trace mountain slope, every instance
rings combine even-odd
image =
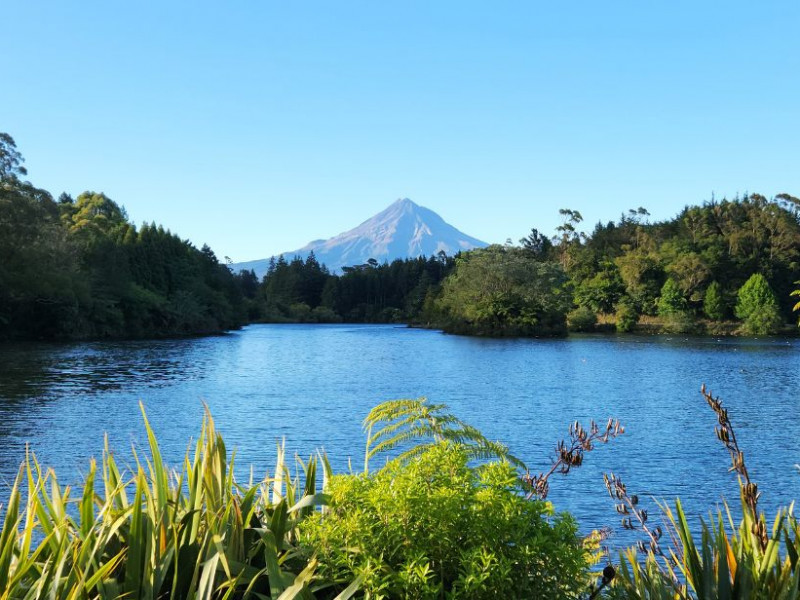
[[[342,267],[363,264],[371,257],[380,262],[419,256],[432,256],[442,251],[451,256],[460,251],[486,246],[486,243],[463,233],[443,220],[438,214],[407,199],[399,199],[384,210],[353,229],[326,240],[316,240],[297,250],[283,254],[287,261],[298,255],[304,259],[313,251],[318,261],[334,272],[340,271]],[[232,265],[234,269],[253,269],[260,279],[268,269],[269,258]]]

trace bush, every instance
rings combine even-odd
[[[274,476],[244,487],[235,483],[232,462],[209,414],[205,419],[193,453],[187,452],[182,468],[173,472],[163,461],[156,437],[144,419],[150,451],[137,457],[133,475],[120,468],[107,446],[99,469],[92,459],[82,493],[73,499],[69,488],[59,484],[53,470],[44,470],[30,454],[21,469],[0,518],[0,598],[171,598],[276,597],[293,598],[292,589],[301,590],[313,576],[314,565],[296,560],[296,525],[323,500],[316,492],[316,459],[303,464],[306,486],[291,478],[280,447]]]
[[[311,317],[314,322],[323,323],[340,323],[342,320],[338,314],[330,308],[323,306],[316,306],[311,312]]]
[[[685,311],[667,314],[663,319],[660,332],[670,334],[697,334],[702,333],[703,329],[702,325],[697,322],[689,312]]]
[[[793,513],[792,507],[778,509],[774,519],[769,521],[757,503],[761,493],[756,483],[751,480],[742,451],[737,442],[727,408],[706,389],[701,388],[705,399],[715,413],[717,436],[731,456],[731,472],[736,473],[739,483],[740,509],[735,523],[733,511],[726,500],[707,520],[700,520],[698,528],[686,515],[678,498],[673,508],[661,504],[665,516],[664,527],[649,524],[646,510],[639,508],[637,495],[628,495],[626,487],[613,474],[605,479],[608,489],[617,504],[617,511],[628,515],[627,528],[640,530],[647,535],[647,542],[628,549],[621,555],[618,575],[607,597],[617,599],[653,599],[679,598],[687,600],[740,599],[768,600],[782,598],[795,600],[800,597],[800,523]]]
[[[726,315],[726,311],[725,300],[720,286],[715,280],[707,287],[703,306],[705,315],[710,319],[716,321],[722,321]]]
[[[446,317],[442,325],[446,332],[493,336],[539,336],[562,335],[566,333],[566,314],[572,306],[572,299],[567,287],[567,277],[560,264],[535,260],[523,249],[494,245],[465,253],[455,260],[455,268],[443,282],[438,307]]]
[[[742,328],[743,332],[750,335],[771,335],[777,333],[782,324],[782,320],[778,311],[777,306],[766,306],[758,308],[750,314],[744,322]]]
[[[661,294],[657,302],[657,312],[659,317],[665,317],[685,312],[687,307],[686,301],[680,289],[674,279],[668,278],[661,289]]]
[[[545,501],[524,499],[516,470],[507,461],[496,461],[471,468],[464,446],[444,441],[431,446],[411,461],[394,460],[374,474],[334,476],[329,485],[330,506],[327,512],[310,517],[300,527],[300,540],[308,557],[315,554],[318,561],[317,574],[332,584],[330,598],[360,577],[360,590],[368,597],[417,598],[564,598],[585,589],[587,554],[577,534],[575,522],[567,515],[554,516],[552,506]]]
[[[737,317],[744,321],[742,328],[744,332],[753,335],[768,335],[776,332],[782,323],[776,298],[766,279],[760,274],[753,274],[739,290],[735,312]]]
[[[311,320],[311,309],[309,305],[305,303],[299,302],[301,303],[295,303],[290,305],[289,312],[291,318],[301,323],[305,323]]]
[[[623,333],[630,332],[638,321],[639,316],[632,302],[626,298],[624,298],[617,304],[616,319],[616,328],[618,332]]]
[[[567,316],[568,327],[570,331],[583,332],[593,331],[597,322],[597,314],[589,308],[582,306],[577,308],[569,313]]]

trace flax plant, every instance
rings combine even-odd
[[[758,508],[759,491],[756,484],[751,480],[729,416],[721,401],[703,387],[702,394],[717,417],[716,436],[731,454],[731,472],[737,473],[742,517],[737,524],[727,502],[707,521],[701,519],[699,531],[690,526],[680,500],[676,500],[674,509],[661,504],[670,541],[666,548],[661,541],[661,529],[651,530],[646,527],[646,516],[621,483],[613,476],[606,478],[610,493],[619,502],[617,511],[623,513],[623,527],[640,528],[648,534],[650,542],[629,549],[623,553],[615,587],[609,596],[616,598],[702,600],[800,600],[800,524],[793,513],[793,505],[778,510],[769,528],[764,514]]]
[[[153,431],[142,409],[148,441],[147,453],[136,453],[131,475],[120,468],[106,441],[100,471],[92,460],[80,498],[72,498],[72,488],[60,485],[53,470],[43,470],[33,454],[28,454],[19,472],[2,515],[3,525],[0,534],[0,600],[13,599],[160,598],[191,599],[266,598],[270,599],[313,598],[316,559],[300,559],[295,546],[297,524],[327,500],[317,489],[317,466],[321,462],[325,479],[330,479],[330,468],[325,458],[300,461],[302,473],[292,476],[286,464],[283,445],[279,446],[275,473],[262,481],[242,486],[235,481],[233,463],[208,411],[193,452],[187,451],[181,470],[171,470],[165,465]],[[350,590],[340,598],[348,598],[355,590]]]

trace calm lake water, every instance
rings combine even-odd
[[[706,339],[675,337],[575,336],[561,340],[492,340],[450,336],[438,332],[390,326],[255,325],[224,336],[162,341],[0,345],[0,503],[7,499],[9,485],[29,444],[42,463],[56,468],[62,482],[79,483],[91,456],[100,457],[104,431],[120,458],[130,457],[130,447],[146,443],[138,403],[143,402],[167,460],[176,465],[201,424],[204,402],[210,408],[242,471],[262,474],[272,465],[277,440],[286,437],[288,450],[305,455],[324,446],[335,468],[362,467],[364,437],[359,423],[372,406],[384,400],[424,396],[448,404],[458,416],[506,444],[536,472],[549,466],[557,440],[565,437],[573,420],[619,418],[628,429],[622,438],[587,455],[584,466],[567,477],[552,479],[550,498],[558,508],[573,511],[584,530],[619,523],[602,482],[603,471],[621,475],[631,493],[668,500],[679,494],[690,512],[705,515],[724,495],[737,499],[735,479],[728,473],[728,454],[714,436],[715,417],[698,391],[705,382],[728,406],[752,476],[763,492],[762,505],[768,509],[800,497],[800,473],[793,466],[800,461],[800,342],[795,339]]]

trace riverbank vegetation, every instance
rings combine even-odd
[[[75,198],[63,194],[55,201],[50,193],[23,179],[27,173],[11,136],[0,134],[0,317],[0,338],[50,339],[135,338],[219,332],[240,326],[247,318],[245,301],[241,292],[242,278],[232,274],[206,245],[201,250],[162,227],[146,223],[139,227],[130,222],[123,208],[102,193],[86,192]]]
[[[381,264],[374,259],[333,274],[313,256],[273,259],[261,281],[251,270],[233,274],[206,245],[200,249],[160,226],[131,224],[123,208],[102,193],[86,192],[75,198],[63,194],[57,199],[24,179],[27,173],[11,136],[0,134],[0,338],[69,339],[151,337],[219,332],[250,322],[367,323],[406,323],[470,335],[513,336],[563,335],[568,331],[624,331],[762,335],[795,332],[791,294],[800,275],[800,199],[783,193],[770,200],[756,193],[687,207],[673,219],[651,224],[646,208],[628,211],[615,222],[598,223],[589,234],[581,233],[583,217],[577,210],[561,209],[563,221],[551,238],[535,229],[517,244],[495,245],[449,257],[442,254]]]
[[[331,274],[313,258],[273,261],[261,285],[253,285],[254,314],[267,321],[408,322],[442,328],[449,332],[483,335],[549,335],[594,330],[597,322],[623,332],[638,329],[648,332],[764,335],[790,331],[786,324],[793,320],[791,295],[795,281],[800,275],[800,199],[784,194],[770,200],[754,194],[731,200],[712,201],[696,207],[686,207],[678,216],[665,222],[649,223],[646,209],[631,210],[616,222],[598,223],[590,235],[577,232],[583,217],[575,210],[561,210],[564,221],[552,239],[534,229],[517,246],[509,243],[463,253],[453,258],[442,256],[380,264],[374,262],[347,269],[340,275]]]
[[[664,505],[662,523],[615,474],[603,475],[623,528],[641,532],[641,542],[618,555],[604,548],[604,532],[581,537],[574,519],[547,501],[550,476],[581,467],[587,454],[625,432],[619,423],[572,425],[568,440],[558,443],[551,469],[535,475],[502,444],[488,440],[440,406],[421,399],[386,402],[371,411],[364,423],[367,436],[364,470],[334,474],[324,453],[292,465],[279,445],[274,470],[261,480],[236,481],[233,459],[208,413],[194,447],[177,471],[164,463],[156,436],[145,418],[146,450],[137,450],[131,473],[121,467],[107,443],[100,466],[91,463],[82,489],[75,494],[29,453],[3,507],[0,534],[0,596],[6,598],[269,598],[273,599],[421,598],[482,598],[749,599],[800,598],[800,524],[790,509],[779,510],[772,524],[758,508],[759,491],[747,468],[728,413],[720,400],[704,389],[702,394],[717,418],[716,432],[740,481],[741,520],[735,521],[730,508],[712,513],[710,522],[688,520],[678,499],[673,510]]]

